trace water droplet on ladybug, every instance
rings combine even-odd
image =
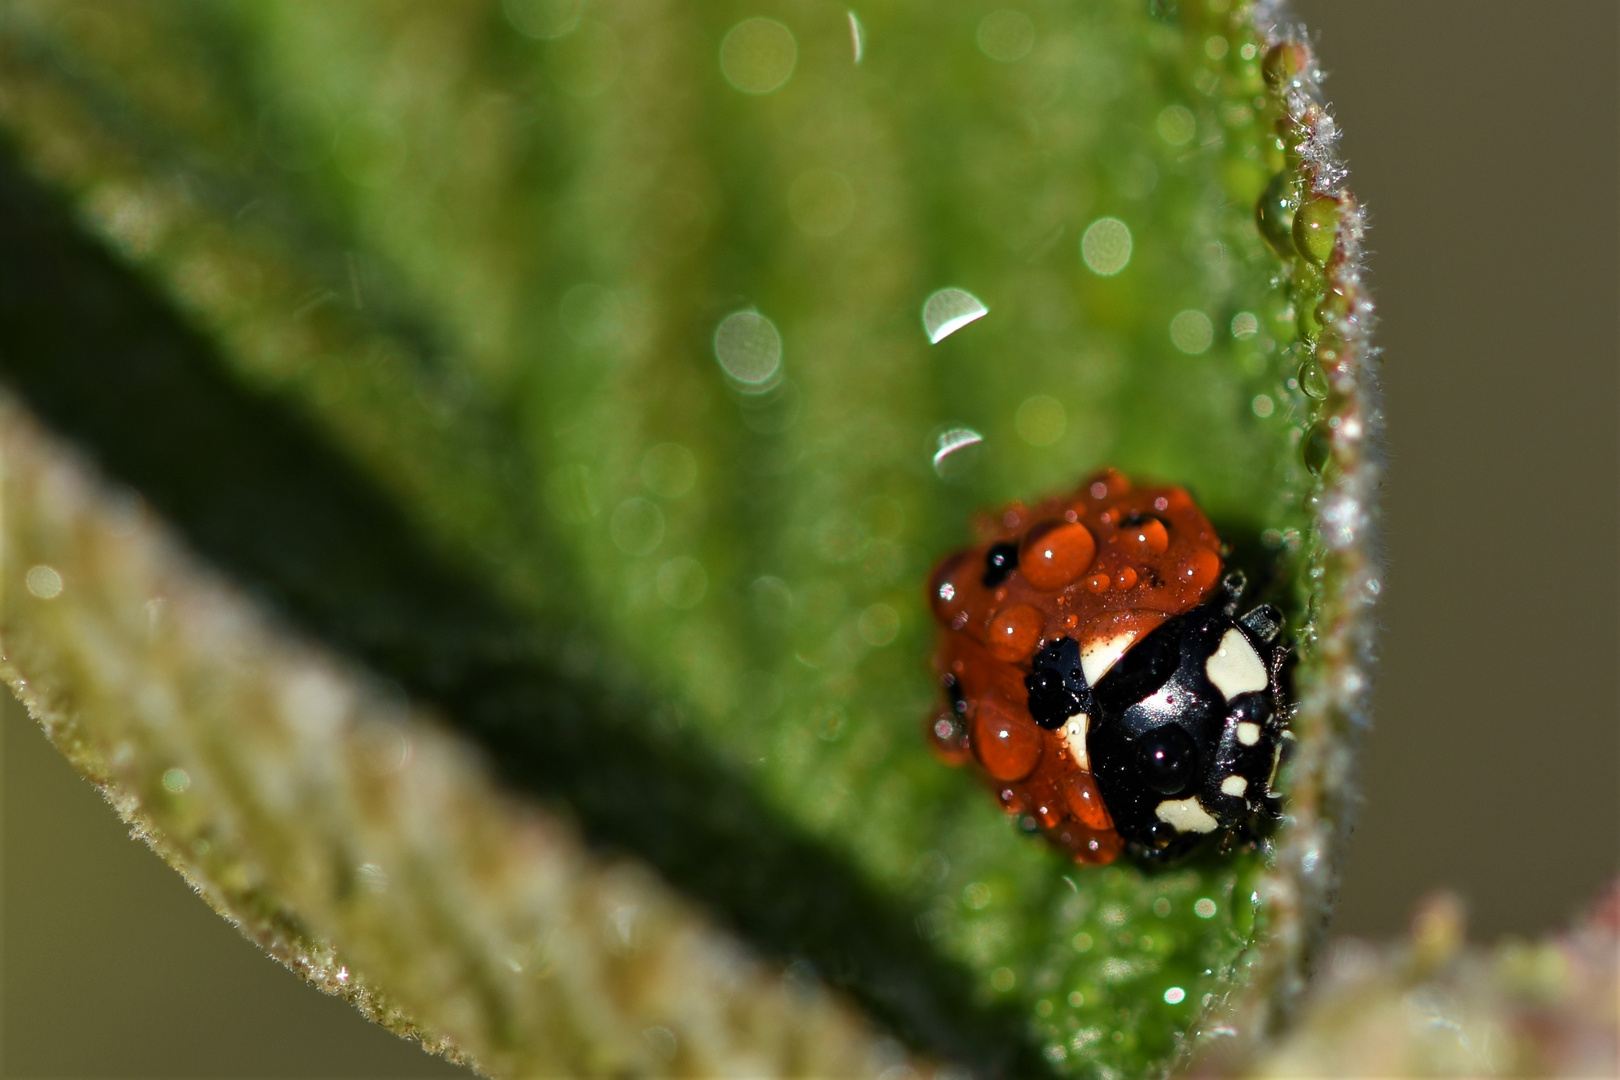
[[[1082,523],[1051,522],[1034,526],[1026,536],[1018,557],[1020,571],[1031,585],[1044,590],[1056,590],[1067,586],[1089,567],[1095,555],[1096,545],[1091,533]]]
[[[1213,585],[1220,572],[1220,558],[1215,552],[1207,548],[1199,548],[1178,569],[1178,579],[1201,592]]]
[[[1088,576],[1084,584],[1088,591],[1097,594],[1105,592],[1110,588],[1111,580],[1108,574],[1100,572]]]
[[[1018,605],[999,612],[991,623],[988,647],[992,655],[999,659],[1012,663],[1021,662],[1033,652],[1038,642],[1045,623],[1044,616],[1036,609],[1027,605]]]
[[[1191,737],[1179,725],[1168,723],[1153,729],[1140,738],[1137,751],[1138,773],[1143,783],[1151,789],[1163,795],[1177,795],[1185,789],[1197,771],[1198,759],[1197,749]]]
[[[1113,588],[1117,591],[1124,592],[1134,588],[1138,580],[1138,573],[1132,567],[1124,567],[1114,575]]]
[[[1021,780],[1032,773],[1041,758],[1043,747],[1041,730],[1032,723],[1015,715],[1011,706],[997,695],[991,695],[981,700],[973,726],[973,751],[991,777],[1004,782]]]
[[[1018,567],[1018,545],[1011,543],[1001,543],[991,546],[986,553],[983,583],[986,588],[996,588]]]
[[[930,597],[936,617],[948,621],[964,610],[968,599],[961,584],[965,577],[962,573],[963,557],[959,555],[941,565],[932,579]]]
[[[1068,778],[1064,783],[1066,803],[1072,816],[1088,828],[1098,831],[1112,829],[1113,823],[1089,773],[1080,773]]]
[[[1140,558],[1161,555],[1166,551],[1169,545],[1169,535],[1166,526],[1156,518],[1146,517],[1127,523],[1122,529],[1119,535],[1120,541],[1127,551]]]
[[[1064,818],[1064,812],[1054,805],[1043,802],[1035,807],[1035,816],[1043,827],[1050,829],[1056,827]]]

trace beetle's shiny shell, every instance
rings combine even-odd
[[[1040,647],[1065,636],[1078,643],[1092,685],[1129,647],[1169,619],[1194,609],[1209,597],[1222,576],[1221,540],[1184,488],[1135,487],[1120,473],[1108,470],[1089,479],[1075,493],[1031,506],[1015,503],[976,521],[980,543],[943,559],[930,580],[930,603],[943,631],[934,663],[947,697],[947,707],[930,722],[929,735],[938,753],[953,764],[975,763],[1007,812],[1025,815],[1080,862],[1107,863],[1124,849],[1088,766],[1084,730],[1041,728],[1030,715],[1026,680]]]

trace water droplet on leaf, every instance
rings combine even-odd
[[[922,315],[923,322],[929,341],[936,344],[963,327],[985,316],[989,310],[976,296],[957,288],[946,288],[933,293],[925,303]]]

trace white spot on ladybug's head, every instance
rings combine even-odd
[[[1118,661],[1139,635],[1133,629],[1108,638],[1100,638],[1087,643],[1081,651],[1081,667],[1088,685],[1095,687],[1108,670]]]
[[[1087,742],[1089,723],[1089,716],[1084,713],[1078,713],[1068,718],[1062,730],[1062,735],[1071,757],[1078,767],[1089,772],[1090,766]]]
[[[1206,661],[1206,672],[1211,682],[1229,700],[1245,693],[1265,690],[1269,684],[1267,669],[1255,649],[1243,633],[1236,629],[1228,629],[1220,640],[1218,648]]]
[[[1161,801],[1154,810],[1158,819],[1169,824],[1181,833],[1196,833],[1205,834],[1214,832],[1218,827],[1218,821],[1211,816],[1195,796],[1183,799]]]
[[[1260,726],[1253,722],[1245,721],[1239,723],[1236,728],[1236,738],[1239,743],[1246,746],[1254,746],[1259,742],[1261,731]]]
[[[1221,782],[1220,789],[1223,794],[1235,797],[1241,797],[1246,793],[1248,782],[1246,778],[1234,774],[1226,776]]]

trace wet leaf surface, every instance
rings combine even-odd
[[[1365,307],[1354,277],[1358,219],[1326,157],[1307,52],[1268,48],[1266,15],[1191,4],[909,8],[591,6],[510,1],[502,5],[15,5],[4,27],[0,101],[4,380],[38,418],[79,445],[290,632],[358,665],[476,747],[504,793],[562,817],[599,857],[634,859],[767,960],[845,991],[914,1050],[986,1073],[1132,1075],[1159,1068],[1234,1017],[1258,1034],[1298,981],[1329,878],[1365,646],[1359,612],[1376,588],[1366,555]],[[969,776],[934,762],[919,731],[934,703],[923,580],[978,507],[1064,488],[1099,464],[1188,485],[1300,642],[1297,800],[1275,846],[1166,871],[1078,868],[1002,815]],[[189,819],[130,792],[155,831],[184,849]],[[14,604],[5,619],[50,656],[52,636]],[[520,1047],[548,1036],[513,1016],[493,1045]],[[481,1061],[494,1060],[463,1029],[440,1030]],[[74,716],[93,744],[97,716]]]

